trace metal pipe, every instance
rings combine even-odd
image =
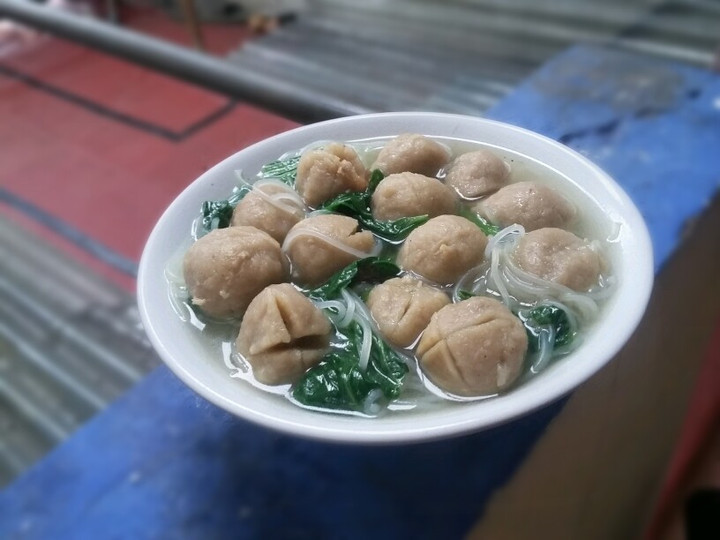
[[[129,30],[119,28],[92,18],[79,16],[24,0],[0,0],[0,17],[6,17],[142,65],[264,108],[300,122],[310,122],[372,111],[334,96],[297,87],[291,82],[281,81],[257,72],[249,72],[220,59]]]

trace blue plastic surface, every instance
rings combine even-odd
[[[551,420],[562,409],[562,401],[513,422],[479,434],[441,442],[401,447],[358,447],[331,445],[281,435],[236,419],[198,398],[164,368],[160,368],[0,495],[0,538],[94,539],[99,538],[459,538],[476,522],[493,491],[506,482]],[[600,164],[627,189],[649,222],[658,269],[677,246],[684,223],[702,210],[720,185],[720,78],[707,72],[598,48],[576,47],[553,59],[487,115],[532,129],[569,144]]]
[[[553,59],[516,89],[493,109],[490,116],[537,132],[564,143],[586,156],[604,169],[624,188],[641,211],[651,234],[657,272],[677,246],[687,221],[701,212],[720,188],[720,77],[716,74],[682,65],[665,63],[645,56],[607,49],[578,46]]]

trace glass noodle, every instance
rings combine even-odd
[[[512,251],[526,232],[521,225],[510,225],[488,239],[483,263],[467,272],[454,285],[442,288],[456,304],[470,295],[487,296],[498,299],[520,317],[536,307],[554,307],[566,313],[569,332],[578,337],[568,346],[555,347],[557,327],[551,324],[535,327],[536,349],[527,354],[524,373],[517,385],[547,370],[556,359],[568,354],[581,343],[583,335],[592,331],[593,324],[600,317],[604,304],[612,294],[615,278],[611,275],[602,275],[597,285],[587,292],[576,292],[564,286],[541,279],[522,270],[513,262]],[[576,187],[571,180],[533,159],[504,149],[470,141],[436,137],[453,156],[482,148],[490,148],[511,167],[511,181],[528,180],[544,183],[559,191],[578,208],[581,219],[569,230],[579,236],[592,239],[591,248],[599,252],[612,265],[617,227],[589,196]],[[279,394],[299,405],[291,396],[289,384],[270,388],[253,380],[251,365],[235,351],[234,343],[239,321],[213,321],[190,304],[180,268],[184,249],[167,264],[166,273],[169,299],[176,312],[195,331],[201,333],[206,343],[209,357],[222,358],[231,374],[265,390]],[[402,394],[386,408],[382,405],[383,393],[373,390],[367,397],[361,411],[332,411],[363,416],[373,416],[387,412],[409,414],[418,409],[452,406],[452,402],[485,399],[493,396],[482,396],[470,398],[448,395],[423,376],[415,356],[416,341],[410,347],[395,350],[411,369],[404,380]],[[380,334],[359,290],[344,289],[337,299],[314,300],[317,307],[323,310],[339,333],[355,322],[361,330],[362,338],[358,353],[358,367],[367,370],[374,335]],[[284,182],[272,178],[248,179],[238,170],[236,190],[253,191],[268,203],[283,211],[311,216],[325,212],[308,208],[295,190]],[[310,236],[356,258],[363,258],[380,255],[393,257],[399,247],[377,238],[371,252],[360,251],[324,234],[305,228],[288,233],[282,245],[283,253],[301,236]],[[380,149],[387,140],[379,138],[350,142],[367,168],[373,163]],[[322,147],[330,141],[320,141],[278,157],[282,160],[294,157],[308,150]],[[193,238],[199,238],[197,219],[193,226]],[[273,187],[270,194],[258,187]]]

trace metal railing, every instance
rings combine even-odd
[[[299,88],[293,84],[269,77],[254,71],[244,70],[225,61],[191,49],[148,36],[88,17],[83,17],[24,0],[0,0],[0,18],[5,17],[74,41],[187,81],[225,94],[301,122],[311,122],[370,111],[335,96]]]

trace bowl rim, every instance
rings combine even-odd
[[[393,444],[422,442],[457,436],[486,429],[530,413],[563,397],[607,364],[625,344],[641,320],[649,300],[654,278],[652,245],[647,227],[639,211],[625,191],[605,172],[581,154],[554,140],[526,129],[495,120],[455,114],[412,112],[394,112],[349,116],[298,127],[259,141],[228,156],[191,182],[164,211],[149,236],[140,259],[137,281],[138,305],[143,326],[153,347],[163,361],[183,382],[200,395],[217,406],[243,419],[292,435],[332,442],[374,444]],[[210,387],[194,375],[167,348],[165,342],[170,336],[163,335],[154,321],[148,292],[153,283],[152,260],[153,248],[162,241],[165,225],[172,217],[181,201],[229,164],[268,145],[276,145],[305,133],[311,133],[347,124],[378,121],[383,122],[453,122],[472,123],[506,131],[510,135],[532,139],[566,154],[595,176],[623,210],[622,220],[629,224],[635,246],[633,261],[635,267],[631,278],[635,301],[624,309],[625,327],[614,329],[614,338],[595,362],[577,366],[545,391],[523,394],[520,400],[508,399],[522,390],[524,385],[501,397],[473,404],[487,406],[494,401],[503,399],[502,406],[494,406],[492,417],[462,414],[452,421],[425,425],[414,416],[414,425],[403,425],[396,430],[371,428],[371,423],[378,420],[321,413],[300,408],[308,416],[308,422],[299,422],[247,407]],[[334,421],[349,418],[358,418],[361,422]],[[429,136],[452,137],[452,134]],[[393,130],[397,135],[403,131]],[[410,424],[402,421],[393,423]]]

